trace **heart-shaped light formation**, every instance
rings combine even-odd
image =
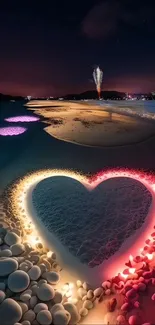
[[[31,207],[33,217],[45,228],[43,232],[43,238],[49,234],[48,240],[50,244],[53,242],[53,248],[57,253],[57,257],[62,248],[57,248],[52,239],[52,234],[56,237],[61,244],[81,263],[81,269],[84,265],[90,268],[85,278],[88,282],[88,275],[92,268],[97,269],[99,265],[103,264],[118,251],[135,232],[140,230],[146,220],[151,205],[152,199],[150,192],[140,182],[127,178],[117,178],[102,182],[92,190],[92,186],[88,189],[79,182],[69,177],[55,176],[42,181],[38,184],[33,191],[30,200],[32,208]],[[62,258],[61,265],[65,264],[65,258],[63,253]],[[73,261],[70,266],[74,265]],[[79,269],[77,264],[76,269]]]
[[[67,176],[79,181],[80,182],[85,185],[85,187],[93,189],[100,183],[106,180],[116,177],[127,177],[132,178],[141,182],[153,195],[155,192],[155,183],[154,176],[152,175],[141,172],[125,170],[114,170],[104,171],[97,174],[92,177],[88,177],[80,174],[68,171],[60,170],[43,170],[41,171],[35,172],[27,176],[20,180],[16,187],[16,191],[12,191],[13,196],[12,197],[12,203],[17,215],[20,211],[20,220],[22,220],[23,218],[25,230],[31,221],[31,227],[35,228],[34,227],[32,221],[31,216],[27,215],[26,201],[28,190],[29,192],[33,185],[33,189],[41,180],[54,176]],[[151,219],[146,230],[143,234],[143,239],[145,234],[146,238],[151,232],[150,228],[154,225]],[[134,245],[134,250],[138,252],[137,246]],[[33,237],[38,237],[38,234],[33,233]],[[24,220],[23,216],[24,214]],[[141,249],[141,247],[138,248]],[[25,217],[26,214],[26,219]]]
[[[152,195],[152,205],[149,214],[149,218],[147,218],[147,222],[145,222],[143,232],[136,242],[131,245],[130,249],[124,253],[112,264],[112,268],[107,270],[107,279],[116,279],[119,275],[119,279],[124,280],[130,275],[133,275],[141,263],[145,264],[153,261],[155,256],[155,239],[154,224],[155,226],[154,218],[155,196],[155,176],[152,174],[139,171],[123,169],[102,171],[92,177],[88,177],[74,172],[63,170],[49,170],[41,170],[28,175],[21,179],[12,186],[10,194],[11,202],[11,207],[14,215],[18,216],[23,230],[24,230],[24,239],[30,242],[35,247],[40,240],[31,216],[28,212],[28,193],[33,191],[33,189],[40,181],[53,176],[67,176],[81,182],[87,189],[92,189],[102,182],[115,177],[126,177],[131,178],[140,182],[149,190]]]

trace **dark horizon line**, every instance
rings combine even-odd
[[[61,98],[69,96],[75,96],[79,95],[79,96],[86,93],[90,93],[92,92],[97,93],[97,91],[95,90],[86,90],[86,91],[74,93],[69,93],[62,95],[34,95],[36,96],[30,95],[17,95],[19,94],[14,95],[10,93],[1,93],[0,91],[0,96],[13,97],[17,97],[26,98],[27,96],[31,96],[33,98],[50,98],[48,97],[55,98]],[[127,92],[116,90],[102,90],[101,93],[108,92],[125,93],[123,94],[142,95],[142,94],[145,95],[152,94],[152,92],[151,91],[145,92]]]

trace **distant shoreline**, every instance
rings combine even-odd
[[[148,140],[155,136],[155,120],[148,116],[144,116],[139,113],[131,113],[122,111],[118,108],[114,108],[111,106],[103,106],[101,105],[97,106],[96,103],[82,103],[62,101],[46,101],[31,101],[26,106],[28,109],[33,110],[35,114],[40,116],[45,119],[43,122],[49,125],[43,129],[48,133],[55,138],[59,140],[88,147],[105,148],[109,148],[120,147],[128,145],[129,146],[143,142]],[[58,123],[60,119],[60,123]]]

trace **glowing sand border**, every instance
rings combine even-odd
[[[94,188],[100,183],[109,179],[117,177],[128,177],[136,180],[140,182],[149,190],[152,195],[152,202],[148,214],[142,227],[126,240],[117,253],[116,253],[106,261],[90,270],[87,266],[82,264],[64,248],[52,234],[52,243],[58,244],[59,250],[61,250],[61,258],[59,258],[62,266],[67,267],[71,270],[75,277],[81,278],[81,280],[86,280],[96,286],[100,284],[104,280],[114,277],[120,273],[124,278],[126,277],[123,273],[124,269],[126,268],[125,263],[131,259],[131,256],[140,256],[143,252],[143,248],[145,244],[145,240],[149,239],[153,228],[155,224],[154,215],[155,217],[155,176],[142,172],[131,170],[124,170],[115,170],[103,171],[97,174],[92,177],[88,177],[77,173],[65,170],[43,170],[27,175],[13,186],[11,192],[11,203],[14,214],[18,216],[21,222],[23,230],[27,231],[29,228],[33,233],[30,235],[26,236],[25,240],[28,240],[34,247],[39,239],[37,231],[33,223],[34,217],[32,211],[29,207],[29,202],[32,201],[31,194],[35,186],[42,180],[50,177],[59,176],[63,176],[70,177],[82,183],[88,190],[92,190]],[[45,238],[47,234],[47,231],[43,223],[40,228],[42,228]],[[74,265],[74,269],[78,270],[75,275],[72,265]],[[151,259],[152,255],[148,254],[148,258]],[[56,246],[52,249],[55,251]],[[71,261],[70,265],[67,264]],[[31,203],[31,207],[32,209],[32,202]]]

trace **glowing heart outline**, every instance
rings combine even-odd
[[[61,251],[61,257],[60,259],[61,265],[66,267],[66,262],[71,273],[73,273],[74,277],[83,279],[88,281],[95,285],[99,285],[104,279],[111,278],[124,270],[125,264],[129,259],[129,255],[135,256],[140,254],[140,249],[146,240],[150,235],[154,225],[154,210],[155,204],[154,200],[155,196],[155,178],[153,175],[138,171],[123,169],[110,170],[103,171],[93,176],[85,176],[81,174],[64,170],[43,170],[27,175],[16,184],[17,190],[13,194],[13,206],[17,213],[23,207],[23,212],[29,220],[33,221],[32,211],[35,213],[32,204],[32,192],[34,187],[43,179],[56,176],[64,176],[72,178],[80,182],[90,191],[106,180],[117,177],[127,177],[138,181],[143,184],[152,195],[152,202],[147,216],[146,216],[144,224],[136,231],[131,240],[131,236],[127,239],[118,251],[111,257],[98,266],[90,269],[85,265],[81,264],[75,257],[68,252],[52,234],[52,240],[55,246],[54,251],[57,251],[56,247],[59,247]],[[47,234],[47,230],[43,224],[38,224],[38,219],[34,222],[39,226],[41,233]],[[78,275],[75,271],[77,265]],[[138,239],[136,239],[137,233],[138,231]],[[48,246],[52,244],[48,241]],[[31,202],[29,206],[28,202]],[[24,216],[24,222],[26,221]]]

